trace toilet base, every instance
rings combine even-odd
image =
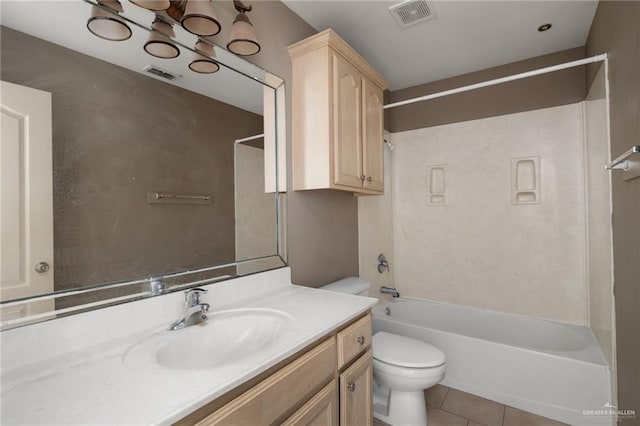
[[[426,426],[428,423],[426,404],[423,391],[407,392],[403,392],[386,388],[374,382],[374,406],[373,417],[393,426]]]

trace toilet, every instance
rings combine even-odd
[[[388,424],[395,426],[424,425],[428,424],[424,390],[437,384],[444,378],[446,361],[444,353],[439,349],[422,341],[399,335],[380,331],[374,334],[372,342],[374,387],[374,417]],[[369,296],[370,283],[356,277],[350,277],[330,284],[320,288],[325,290],[364,296]]]

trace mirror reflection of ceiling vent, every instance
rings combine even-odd
[[[401,3],[389,7],[389,11],[399,24],[402,29],[436,17],[435,11],[432,4],[424,0],[408,0]]]
[[[145,71],[156,76],[172,81],[179,79],[182,75],[168,71],[156,66],[152,65],[148,65],[143,68],[144,72]]]

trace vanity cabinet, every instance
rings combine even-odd
[[[340,393],[340,425],[359,425],[368,426],[372,425],[372,353],[371,349],[372,333],[371,315],[367,315],[341,331],[337,333],[338,359],[338,366],[343,372],[339,375]],[[349,365],[354,359],[358,360]],[[366,351],[365,355],[361,354]]]
[[[269,425],[280,424],[289,426],[372,425],[372,383],[371,315],[367,314],[344,328],[335,330],[332,334],[286,362],[273,372],[221,406],[214,401],[208,413],[199,410],[177,424],[196,424],[200,426],[227,425]]]
[[[361,357],[350,367],[343,372],[340,376],[340,424],[354,426],[371,426],[373,421],[372,414],[372,353],[370,349],[366,354]]]
[[[318,385],[334,378],[336,369],[336,345],[334,339],[328,339],[266,379],[200,422],[199,426],[212,425],[270,425],[279,418],[291,407],[303,402],[313,396],[313,392],[317,390]]]
[[[289,47],[293,70],[292,107],[293,145],[292,150],[293,190],[336,189],[362,194],[381,194],[383,190],[383,91],[389,86],[385,79],[332,30],[328,29]]]
[[[309,426],[325,426],[338,424],[338,395],[337,380],[333,380],[302,407],[282,424],[284,426],[298,426],[302,425]]]
[[[365,350],[370,347],[372,336],[372,327],[371,316],[366,316],[337,333],[338,367],[341,369]]]

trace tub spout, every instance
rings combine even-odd
[[[383,286],[382,286],[380,290],[381,293],[384,294],[388,294],[392,295],[392,297],[396,298],[400,296],[400,295],[396,288],[394,286],[394,288]]]

